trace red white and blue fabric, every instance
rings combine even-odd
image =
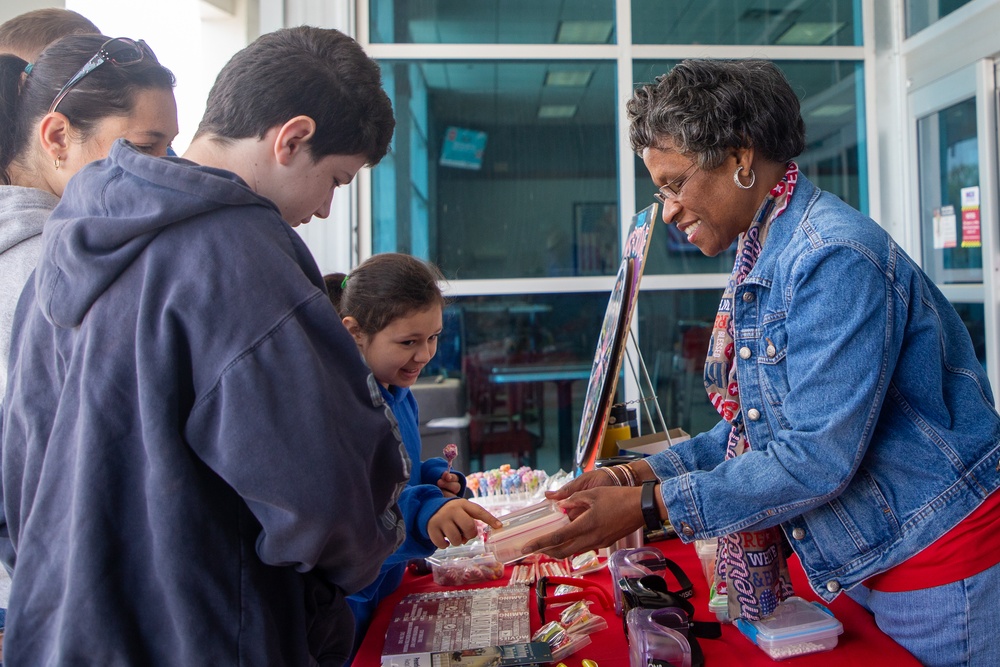
[[[724,419],[732,425],[727,446],[726,461],[754,448],[746,435],[741,409],[737,366],[734,362],[734,328],[732,316],[735,290],[746,278],[758,259],[771,224],[786,208],[797,181],[799,171],[795,162],[789,162],[783,179],[770,191],[758,210],[749,228],[739,238],[734,267],[721,301],[713,330],[705,367],[705,386],[712,404]],[[778,603],[793,594],[792,587],[785,557],[785,546],[780,529],[773,527],[765,530],[730,534],[719,538],[716,570],[716,593],[728,595],[729,617],[759,620],[773,613]]]

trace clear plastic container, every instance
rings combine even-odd
[[[487,553],[483,542],[478,541],[438,550],[425,559],[431,569],[434,582],[442,586],[457,586],[501,579],[504,575],[504,565],[498,561],[492,553]]]
[[[814,602],[810,602],[798,597],[791,597],[780,603],[773,615],[759,621],[748,621],[738,618],[735,623],[742,633],[768,654],[773,660],[781,660],[807,654],[830,650],[836,647],[839,635],[843,633],[843,626],[824,605]]]
[[[703,574],[710,589],[714,583],[716,564],[716,557],[718,545],[717,538],[708,538],[710,539],[698,540],[694,542],[696,552],[701,563]]]
[[[708,605],[709,612],[714,613],[719,622],[724,623],[730,623],[730,618],[728,610],[728,595],[715,593],[714,588]]]
[[[499,530],[487,527],[484,538],[487,551],[493,554],[503,565],[515,562],[526,556],[520,552],[525,544],[535,538],[547,534],[568,523],[569,519],[554,501],[547,500],[500,517],[503,525]]]

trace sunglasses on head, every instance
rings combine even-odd
[[[58,92],[49,108],[48,113],[53,113],[63,99],[83,78],[106,62],[110,62],[116,66],[122,67],[136,64],[143,60],[144,54],[149,56],[155,61],[156,57],[142,39],[137,41],[126,38],[114,38],[105,42],[98,51],[80,70],[76,72]]]

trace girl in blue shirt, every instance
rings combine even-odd
[[[373,256],[355,268],[351,275],[333,274],[325,276],[330,298],[380,386],[382,394],[398,422],[402,440],[414,466],[408,485],[397,500],[405,521],[407,534],[404,542],[384,563],[376,581],[348,599],[356,624],[355,645],[360,643],[379,601],[399,586],[407,560],[430,556],[435,549],[463,543],[477,536],[476,519],[498,528],[502,523],[481,507],[464,499],[465,477],[449,470],[448,462],[439,457],[420,462],[421,447],[417,403],[410,390],[423,368],[435,355],[442,326],[444,298],[437,283],[442,277],[437,268],[408,254],[384,253]]]

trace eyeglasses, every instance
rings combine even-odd
[[[57,94],[49,108],[48,113],[54,112],[62,100],[71,90],[75,86],[90,73],[106,62],[122,67],[136,64],[141,61],[146,53],[155,60],[155,56],[143,40],[136,41],[126,38],[114,38],[105,42],[94,56],[78,71],[67,82]]]
[[[666,204],[668,200],[672,199],[680,195],[681,188],[687,174],[697,167],[696,163],[692,163],[688,168],[677,177],[668,183],[660,187],[657,192],[653,195],[656,200],[662,204]]]
[[[592,597],[605,608],[609,608],[613,605],[610,597],[601,585],[596,582],[570,577],[549,576],[543,576],[536,582],[536,591],[537,607],[541,622],[545,623],[545,609],[547,604],[558,604],[576,601]],[[582,589],[559,595],[547,595],[547,587],[560,585],[567,585]]]

